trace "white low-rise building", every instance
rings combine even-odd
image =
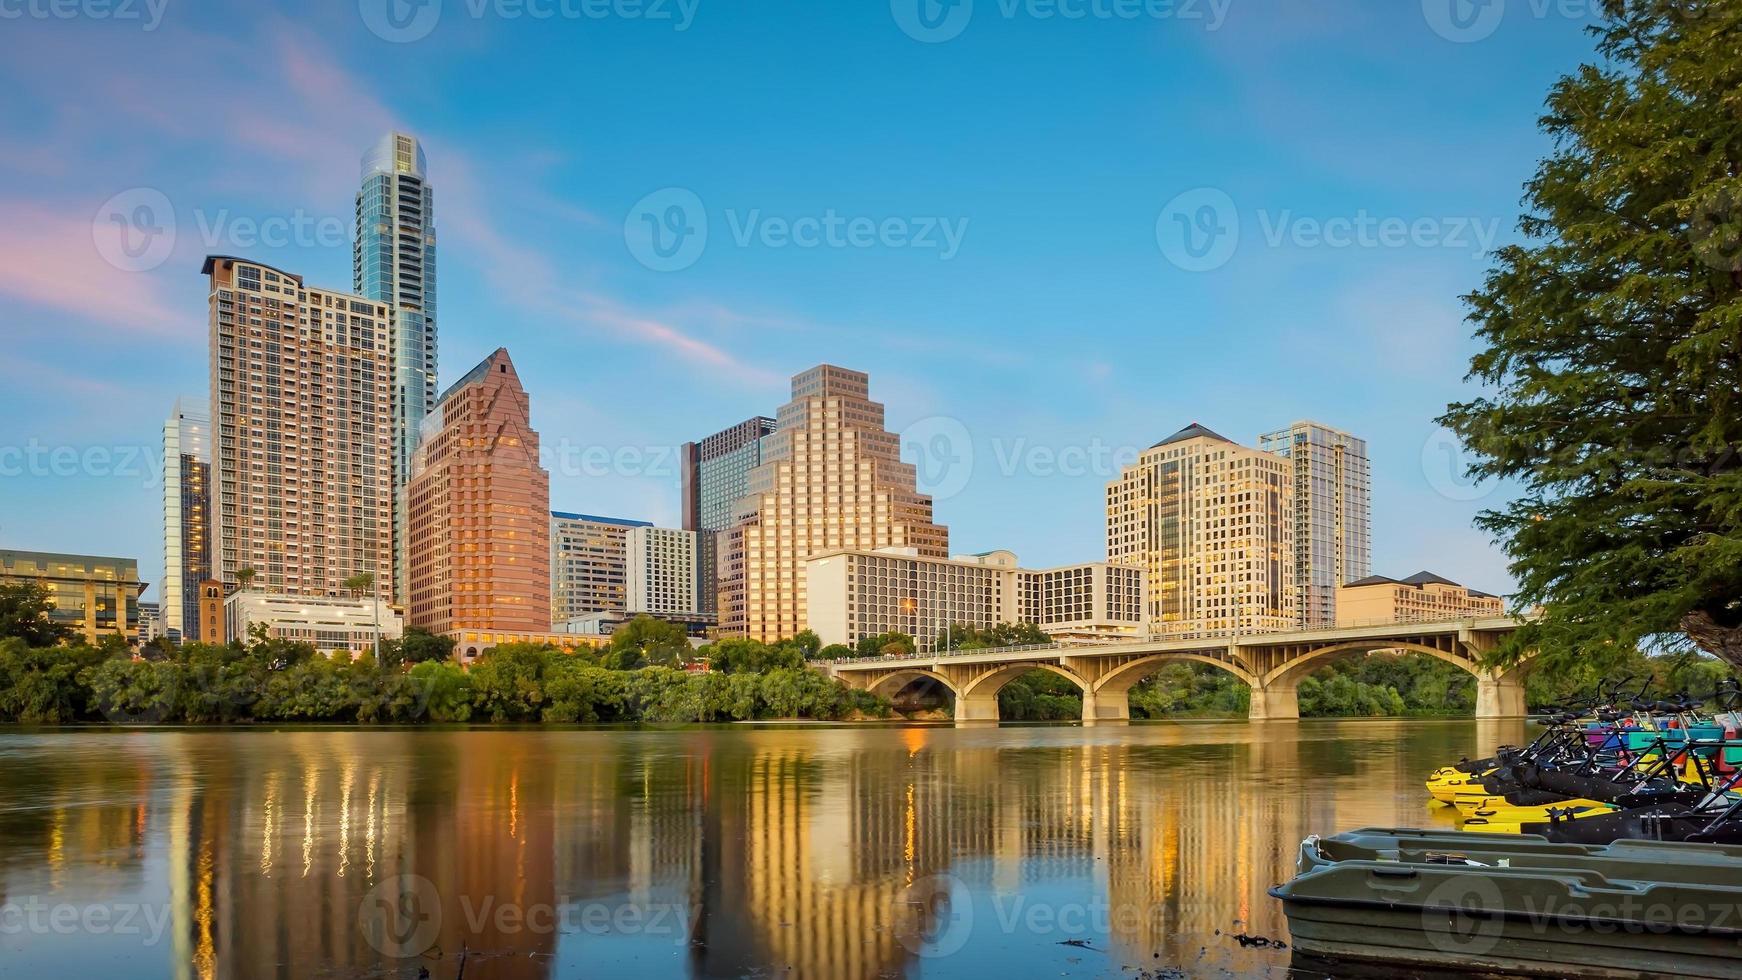
[[[945,559],[920,556],[915,549],[892,548],[869,551],[839,551],[817,556],[806,563],[808,626],[825,643],[853,644],[863,637],[898,631],[921,639],[938,636],[946,627],[964,624],[981,630],[1001,624],[1031,623],[1055,638],[1090,639],[1134,638],[1142,634],[1144,618],[1142,569],[1094,562],[1038,570],[1021,568],[1014,553],[1002,550]]]
[[[264,625],[269,638],[312,644],[320,652],[346,651],[355,657],[373,649],[378,622],[381,640],[400,638],[404,632],[402,616],[385,602],[379,600],[297,596],[240,591],[226,599],[226,641],[249,640],[256,625]]]

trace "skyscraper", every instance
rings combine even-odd
[[[1144,451],[1107,489],[1107,551],[1109,562],[1144,567],[1147,575],[1146,597],[1153,636],[1160,638],[1227,635],[1293,629],[1297,620],[1293,571],[1292,464],[1283,458],[1237,444],[1195,422]]]
[[[934,522],[930,496],[917,492],[915,467],[900,460],[898,434],[886,431],[884,406],[868,399],[868,375],[831,365],[819,365],[792,378],[792,400],[778,411],[776,430],[762,442],[762,462],[749,473],[747,493],[735,503],[733,522],[721,540],[720,620],[722,633],[772,642],[806,629],[806,559],[832,551],[911,547],[919,557],[948,557],[948,529]]]
[[[164,576],[160,593],[162,621],[166,634],[178,641],[199,641],[202,635],[200,627],[200,583],[211,578],[211,420],[209,407],[195,399],[179,398],[164,426]]]
[[[253,590],[291,595],[346,596],[345,580],[359,573],[373,574],[378,596],[391,595],[393,422],[389,307],[362,297],[304,285],[303,277],[239,258],[209,255],[201,271],[209,277],[211,403],[213,411],[213,577],[234,584],[242,568],[254,570]]]
[[[506,349],[498,349],[442,394],[424,425],[408,489],[408,623],[438,633],[473,630],[543,633],[551,629],[551,584],[547,548],[550,531],[548,474],[539,463],[539,436],[530,427],[529,400]]]
[[[1259,448],[1290,460],[1293,470],[1294,575],[1301,627],[1326,628],[1337,626],[1337,588],[1371,575],[1371,491],[1370,468],[1365,441],[1342,431],[1310,421],[1297,421],[1287,428],[1260,436]]]
[[[628,556],[627,535],[630,529],[652,527],[648,522],[553,511],[551,515],[549,546],[554,620],[558,625],[576,617],[597,613],[624,613],[628,604]]]
[[[412,456],[417,448],[421,422],[436,403],[438,333],[436,323],[436,236],[432,189],[427,182],[426,158],[417,138],[393,131],[382,137],[362,158],[361,187],[355,198],[354,287],[357,294],[387,305],[390,310],[388,345],[392,354],[394,522],[394,597],[406,601],[406,517],[402,497],[410,478]]]
[[[696,591],[695,555],[698,532],[660,527],[635,527],[626,529],[626,614],[693,617],[699,612]]]
[[[709,615],[717,613],[718,571],[718,535],[732,524],[734,503],[748,491],[750,472],[762,462],[762,440],[776,429],[774,418],[754,417],[694,443],[683,445],[682,499],[684,529],[698,532],[696,560],[698,611]]]

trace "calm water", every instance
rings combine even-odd
[[[1301,837],[1364,825],[1433,825],[1446,819],[1426,807],[1421,778],[1434,766],[1522,737],[1522,723],[1360,722],[1149,724],[1097,727],[728,727],[683,730],[362,731],[348,730],[0,732],[0,977],[342,977],[527,978],[611,976],[938,977],[1286,975],[1289,952],[1239,943],[1237,934],[1287,941],[1286,920],[1264,889],[1289,877]]]

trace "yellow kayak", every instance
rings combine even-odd
[[[1550,809],[1562,812],[1571,810],[1582,816],[1593,810],[1609,812],[1618,808],[1606,802],[1588,799],[1571,799],[1558,803],[1535,806],[1520,806],[1507,804],[1503,798],[1494,798],[1474,808],[1466,814],[1466,822],[1483,821],[1494,823],[1539,823],[1548,821]]]

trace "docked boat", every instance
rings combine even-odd
[[[1557,843],[1539,835],[1434,832],[1370,828],[1302,842],[1296,878],[1269,892],[1283,902],[1296,948],[1317,956],[1382,964],[1389,967],[1554,976],[1742,978],[1742,846],[1627,840],[1601,846]]]

